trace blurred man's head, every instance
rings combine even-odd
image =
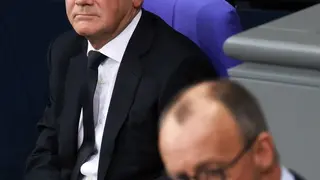
[[[201,83],[182,92],[163,114],[160,130],[160,134],[159,145],[162,158],[169,174],[174,178],[179,179],[197,178],[197,180],[230,180],[260,180],[265,179],[272,180],[276,180],[280,179],[280,170],[277,160],[277,156],[271,135],[270,135],[262,112],[257,101],[248,91],[238,84],[227,80]]]
[[[112,38],[112,36],[116,36],[119,31],[121,31],[134,16],[139,10],[142,4],[143,0],[66,0],[66,10],[68,18],[71,24],[77,33],[88,38],[93,45],[98,44],[97,49],[102,44],[98,42],[105,38]]]

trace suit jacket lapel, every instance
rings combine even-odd
[[[106,121],[104,129],[104,133],[101,148],[98,176],[98,180],[103,180],[105,176],[111,160],[115,144],[116,138],[121,128],[127,117],[129,111],[134,100],[136,91],[142,76],[142,62],[141,62],[143,55],[147,52],[150,47],[153,40],[153,31],[150,27],[151,20],[149,16],[148,12],[143,11],[142,16],[130,40],[123,58],[120,66],[116,81],[111,100],[109,110]]]
[[[78,127],[80,115],[81,107],[82,107],[81,102],[81,91],[84,83],[87,64],[87,57],[84,49],[80,49],[82,50],[76,55],[70,58],[69,66],[66,77],[65,88],[65,95],[64,106],[62,114],[59,120],[60,124],[60,129],[61,139],[59,139],[61,145],[60,150],[62,152],[61,158],[63,158],[62,162],[66,162],[62,165],[71,170],[73,168],[76,158],[77,153],[78,131]]]

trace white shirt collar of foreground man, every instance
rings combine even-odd
[[[281,180],[295,180],[294,176],[290,172],[288,169],[283,166],[282,165],[281,172]]]

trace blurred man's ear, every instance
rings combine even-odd
[[[260,171],[261,172],[265,172],[271,169],[274,164],[276,160],[276,154],[272,136],[267,132],[262,132],[257,138],[252,150],[253,150],[254,160],[257,167]]]

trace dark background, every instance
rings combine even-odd
[[[42,112],[46,103],[48,90],[47,85],[48,74],[46,66],[46,53],[48,45],[52,39],[62,32],[70,28],[66,20],[64,6],[64,1],[56,2],[45,0],[34,0],[30,1],[20,0],[12,0],[1,2],[0,7],[0,104],[0,180],[21,180],[22,176],[26,157],[34,145],[36,137],[36,123],[42,115]]]
[[[0,116],[0,180],[21,180],[24,169],[26,157],[34,145],[37,136],[36,123],[41,117],[47,100],[48,90],[48,73],[46,63],[46,53],[48,45],[58,34],[71,28],[70,27],[65,16],[64,0],[34,0],[30,1],[22,0],[1,1],[0,10]],[[245,29],[253,27],[311,5],[317,0],[294,0],[294,3],[284,2],[289,0],[264,1],[250,0],[241,0],[237,1],[231,0],[233,4],[237,4],[239,16]]]

